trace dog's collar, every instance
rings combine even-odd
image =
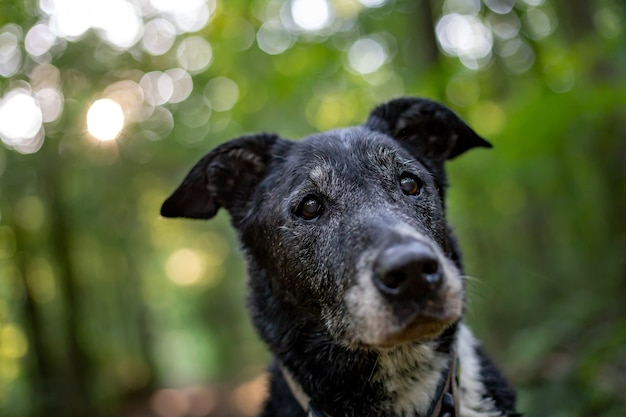
[[[437,388],[436,394],[427,412],[424,417],[460,417],[459,408],[458,390],[460,370],[460,365],[455,351],[453,351],[449,365],[446,369],[444,375]],[[281,363],[280,368],[284,378],[291,392],[297,401],[306,413],[307,417],[331,417],[321,411],[304,391],[288,370]]]

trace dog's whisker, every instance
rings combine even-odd
[[[371,381],[374,375],[378,365],[380,357],[380,353],[378,352],[376,356],[376,359],[373,366],[370,374],[367,379],[368,382]]]

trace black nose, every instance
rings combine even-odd
[[[435,253],[429,246],[421,242],[416,241],[408,243],[394,245],[382,251],[375,264],[375,284],[380,292],[387,297],[399,299],[410,299],[421,300],[439,288],[443,279],[440,266]]]

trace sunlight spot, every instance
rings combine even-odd
[[[166,273],[169,280],[178,285],[187,286],[198,283],[201,279],[206,267],[205,263],[201,257],[193,250],[184,248],[176,251],[169,256],[165,265]]]
[[[7,31],[0,33],[0,76],[6,77],[10,77],[16,74],[20,67],[22,59],[21,51],[18,45],[19,39],[14,33]]]
[[[63,38],[76,39],[84,34],[90,28],[93,14],[93,4],[91,1],[79,0],[51,0],[40,3],[40,5],[44,11],[50,15],[49,27],[55,35]]]
[[[318,130],[327,130],[341,126],[344,126],[352,122],[359,105],[358,99],[355,101],[353,96],[336,94],[338,95],[329,95],[313,99],[307,104],[306,111],[307,121]]]
[[[185,417],[189,413],[191,406],[189,399],[181,391],[172,389],[162,389],[157,391],[156,391],[150,399],[150,407],[158,417]]]
[[[50,16],[49,29],[52,34],[62,38],[77,40],[91,28],[97,29],[101,38],[105,40],[112,45],[121,48],[128,48],[136,43],[140,39],[143,29],[143,22],[139,17],[134,5],[125,0],[49,0],[40,2],[41,9]],[[52,39],[50,35],[40,31],[40,37],[43,41],[38,49],[43,50]]]
[[[47,25],[41,23],[32,27],[27,33],[24,42],[26,51],[32,56],[38,57],[49,51],[51,47],[55,44],[57,38]]]
[[[205,94],[209,101],[213,110],[221,112],[230,110],[237,102],[239,98],[239,89],[237,84],[229,78],[225,77],[216,77],[209,81],[205,89]]]
[[[123,49],[129,48],[141,39],[145,29],[145,36],[142,45],[147,52],[156,55],[162,55],[172,46],[175,34],[199,31],[206,26],[212,13],[216,7],[216,0],[67,0],[39,0],[40,9],[50,17],[48,25],[51,36],[38,28],[33,34],[33,40],[29,44],[29,52],[36,54],[45,52],[51,45],[54,36],[71,40],[78,40],[92,27],[100,37],[115,47]],[[144,28],[142,16],[155,17],[148,24],[148,28]]]
[[[270,55],[277,55],[282,53],[291,47],[294,41],[291,35],[287,32],[282,24],[279,21],[271,20],[264,23],[257,32],[257,42],[260,49]]]
[[[23,332],[17,325],[7,324],[2,327],[0,331],[0,339],[2,342],[0,345],[0,357],[11,359],[18,359],[24,356],[28,350],[28,342]]]
[[[623,29],[623,23],[618,12],[606,7],[602,7],[594,13],[594,22],[596,29],[603,36],[608,39],[611,39],[617,37]]]
[[[388,59],[387,47],[383,39],[377,36],[373,36],[359,39],[351,46],[348,52],[348,63],[352,69],[361,74],[368,74],[374,72],[380,68]]]
[[[516,0],[482,0],[488,8],[495,13],[502,15],[509,13],[513,8],[515,6]]]
[[[533,39],[540,40],[550,35],[556,27],[556,17],[551,18],[547,13],[540,9],[536,8],[529,8],[524,15],[524,19],[530,35]]]
[[[486,58],[490,56],[493,43],[493,38],[491,30],[476,16],[453,13],[444,16],[436,23],[436,30],[437,38],[443,51],[449,55],[459,57],[465,66],[476,69],[480,66],[478,60]]]
[[[546,0],[523,0],[523,2],[530,6],[538,6],[542,5],[545,1]]]
[[[182,389],[161,389],[154,392],[149,401],[150,407],[158,417],[200,417],[212,415],[218,401],[216,393],[213,389],[203,386],[193,386]]]
[[[186,126],[195,129],[206,125],[211,117],[212,113],[210,101],[204,96],[197,94],[193,94],[186,100],[180,104],[178,117],[181,123]],[[182,137],[183,141],[190,143],[197,142],[197,140],[201,140],[202,136],[198,138],[194,138],[188,135]]]
[[[97,17],[94,17],[92,26],[102,30],[104,39],[116,47],[126,49],[135,44],[140,38],[143,32],[143,22],[137,15],[134,6],[127,1],[119,0],[109,0],[105,3],[96,2],[95,7],[95,13]]]
[[[364,6],[370,8],[377,8],[383,6],[386,2],[388,0],[359,0],[360,3]]]
[[[124,123],[134,122],[140,119],[143,107],[144,107],[144,92],[141,86],[135,82],[130,80],[122,80],[110,85],[103,91],[102,96],[111,100],[112,100],[121,106],[124,114]]]
[[[174,121],[172,113],[167,109],[162,106],[156,106],[151,109],[151,113],[145,116],[145,118],[141,121],[140,126],[141,131],[150,135],[153,140],[158,140],[168,135],[172,130],[174,126]]]
[[[191,93],[193,89],[193,81],[191,77],[185,70],[179,68],[169,69],[170,70],[165,71],[165,75],[169,77],[173,85],[174,90],[169,100],[170,103],[178,103],[183,101],[188,98]]]
[[[171,97],[174,90],[174,86],[171,78],[166,74],[159,71],[152,71],[144,75],[140,81],[139,84],[143,90],[145,101],[152,105],[161,105],[166,103]]]
[[[23,153],[33,153],[40,149],[43,142],[43,131],[42,127],[43,117],[41,110],[37,102],[30,93],[19,88],[8,93],[0,102],[0,137],[5,144]]]
[[[534,63],[535,59],[535,55],[531,46],[527,43],[518,38],[514,38],[505,42],[500,49],[499,54],[502,58],[502,61],[505,67],[514,74],[520,74],[530,69]]]
[[[38,91],[42,89],[49,88],[60,89],[60,82],[61,74],[59,69],[53,65],[49,64],[41,64],[32,68],[29,75],[33,91]]]
[[[165,54],[173,46],[176,36],[176,29],[172,23],[165,19],[161,18],[156,18],[145,25],[144,33],[141,45],[145,51],[154,56],[159,56]]]
[[[295,24],[305,31],[317,31],[327,26],[331,18],[331,10],[327,0],[293,0],[291,4],[291,14]]]
[[[204,0],[149,0],[151,5],[156,9],[166,15],[170,15],[179,30],[179,33],[188,32],[194,32],[200,30],[208,23],[210,16],[216,5],[215,0],[208,1]]]
[[[206,69],[211,63],[213,59],[213,52],[209,42],[198,36],[193,36],[184,39],[177,48],[177,56],[180,66],[192,74],[198,73]]]
[[[268,388],[268,380],[266,375],[262,375],[242,384],[233,391],[232,396],[232,401],[239,412],[245,416],[254,416],[260,413]]]
[[[43,88],[35,93],[35,97],[41,109],[43,122],[47,123],[52,122],[58,119],[62,113],[64,101],[63,96],[56,88]]]
[[[521,23],[518,17],[515,13],[508,13],[510,14],[502,15],[492,14],[488,16],[489,25],[492,31],[498,38],[503,39],[510,39],[515,37],[518,35],[521,28]]]
[[[94,102],[87,112],[87,127],[90,134],[100,141],[106,141],[114,139],[119,135],[123,128],[125,119],[123,111],[121,107],[116,101],[109,99],[101,99]]]

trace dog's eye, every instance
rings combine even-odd
[[[403,174],[400,178],[400,187],[402,191],[405,195],[417,195],[421,189],[423,185],[421,181],[412,176],[407,174]]]
[[[323,205],[317,197],[313,196],[306,196],[302,201],[298,207],[297,211],[297,215],[307,220],[313,219],[317,217],[322,213],[323,209]]]

